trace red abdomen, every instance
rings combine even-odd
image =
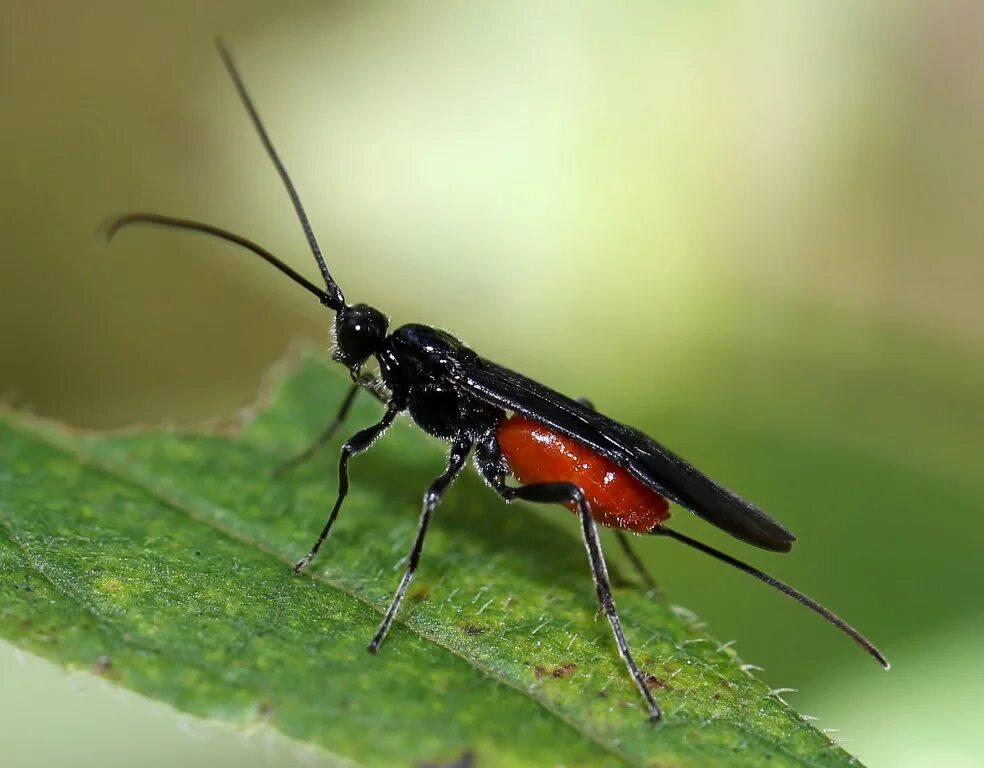
[[[547,482],[570,482],[579,486],[585,494],[596,520],[606,526],[642,533],[650,530],[669,517],[669,504],[666,498],[644,485],[625,470],[587,447],[542,425],[515,414],[501,423],[497,436],[504,457],[513,475],[524,484]]]

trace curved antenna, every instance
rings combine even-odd
[[[323,295],[322,303],[337,312],[345,306],[344,294],[331,276],[312,228],[299,196],[288,174],[273,145],[233,60],[231,55],[220,38],[216,38],[216,46],[241,100],[248,113],[269,157],[281,178],[298,217],[308,243],[325,281],[327,290]]]
[[[255,243],[241,236],[215,226],[190,220],[147,213],[133,213],[119,217],[111,222],[106,231],[106,239],[110,241],[120,229],[135,224],[147,224],[208,234],[247,249],[259,256],[300,285],[318,297],[323,304],[327,304],[329,298],[327,294],[267,250]]]
[[[867,638],[838,616],[814,600],[790,586],[754,567],[683,534],[659,526],[651,531],[651,535],[659,535],[666,536],[728,564],[762,581],[802,604],[842,631],[873,657],[886,669],[890,669],[890,664],[884,656]]]

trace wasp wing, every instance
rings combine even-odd
[[[642,483],[735,537],[751,544],[774,551],[789,551],[795,538],[792,533],[756,507],[713,481],[687,462],[639,431],[615,421],[580,403],[513,371],[476,356],[462,365],[456,378],[461,387],[481,400],[520,414],[586,445],[628,471]]]

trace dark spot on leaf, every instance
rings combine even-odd
[[[477,764],[474,753],[470,751],[465,751],[458,757],[453,759],[449,762],[436,762],[426,761],[418,764],[418,768],[475,768]]]
[[[482,634],[487,631],[487,628],[482,627],[472,624],[467,624],[463,626],[463,630],[466,635],[473,636],[477,636]]]
[[[569,677],[577,667],[577,664],[569,663],[550,669],[540,666],[535,666],[534,673],[537,678],[548,676],[560,679]]]
[[[195,555],[201,557],[202,555],[202,551],[200,550],[195,550]]]
[[[274,712],[274,705],[268,700],[263,700],[257,704],[257,712],[260,717],[267,718]]]
[[[570,676],[577,667],[577,665],[572,663],[568,663],[555,668],[551,673],[554,678],[565,678]]]
[[[654,675],[648,675],[646,678],[646,684],[649,689],[652,690],[660,689],[668,691],[672,691],[673,687],[666,682],[666,680]]]

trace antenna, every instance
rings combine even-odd
[[[248,92],[231,55],[220,38],[216,38],[216,46],[228,72],[272,163],[280,176],[295,210],[310,248],[316,260],[326,284],[327,291],[322,294],[321,299],[323,304],[337,312],[345,307],[345,301],[341,289],[331,276],[312,228],[299,196],[288,174],[273,145]]]
[[[263,247],[239,235],[215,226],[191,220],[148,213],[132,213],[121,216],[110,223],[106,231],[106,239],[110,241],[120,229],[135,224],[149,224],[170,228],[197,232],[213,236],[248,249],[265,260],[297,283],[318,297],[322,303],[328,305],[328,295],[322,290],[309,281]]]
[[[781,581],[748,564],[681,533],[659,526],[649,532],[653,535],[666,536],[728,564],[764,582],[797,601],[819,615],[847,635],[873,657],[886,669],[890,669],[890,664],[881,652],[866,638],[845,621],[816,601]]]

